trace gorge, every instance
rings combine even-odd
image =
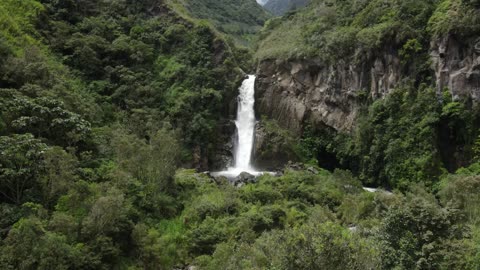
[[[257,270],[263,269],[300,270],[480,269],[480,0],[140,0],[1,0],[0,5],[0,269]]]

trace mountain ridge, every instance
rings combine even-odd
[[[305,7],[309,2],[309,0],[268,0],[263,6],[264,8],[273,14],[279,16],[284,14],[290,11]]]
[[[170,0],[173,5],[185,10],[191,16],[197,19],[203,19],[211,22],[214,27],[221,32],[226,34],[234,39],[238,45],[249,46],[254,35],[262,28],[265,21],[269,19],[270,15],[259,5],[253,0],[226,0],[221,2],[212,0]]]

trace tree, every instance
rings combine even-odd
[[[349,232],[340,226],[331,222],[319,223],[310,222],[298,228],[272,231],[264,234],[251,245],[244,243],[229,242],[218,245],[211,261],[207,265],[206,269],[313,269],[378,269],[379,265],[378,257],[375,248],[372,244]]]
[[[65,109],[64,103],[56,99],[42,97],[33,99],[22,95],[16,91],[0,89],[0,112],[9,132],[22,133],[30,133],[38,137],[42,137],[47,139],[51,142],[64,147],[70,147],[86,141],[91,131],[89,122],[83,119],[80,115]]]
[[[171,132],[164,130],[159,130],[152,135],[148,140],[142,140],[134,135],[117,131],[112,141],[112,146],[114,150],[117,161],[123,169],[139,180],[145,185],[156,187],[157,190],[166,190],[170,185],[174,175],[179,155],[179,145]]]
[[[5,269],[41,269],[45,270],[52,269],[73,269],[81,265],[82,259],[82,253],[81,246],[74,247],[68,244],[65,236],[47,231],[40,220],[36,216],[22,219],[16,223],[4,241],[4,245],[0,249],[0,268]]]
[[[38,197],[34,190],[30,190],[37,184],[43,168],[43,160],[45,151],[49,148],[39,140],[34,138],[31,134],[25,134],[23,135],[1,136],[0,139],[0,192],[2,199],[20,205],[23,201],[26,191],[29,190],[31,191],[27,194],[32,198]]]
[[[37,258],[34,257],[33,252],[34,247],[37,246],[40,238],[45,232],[40,220],[36,218],[31,219],[22,219],[15,224],[4,241],[4,246],[2,246],[0,254],[0,267],[6,269],[34,269],[37,264]]]
[[[75,156],[68,153],[59,147],[53,147],[44,152],[43,171],[39,180],[43,193],[43,202],[46,207],[52,206],[60,196],[67,192],[70,184],[76,180],[75,171],[78,162]]]
[[[449,252],[444,244],[451,240],[461,239],[464,228],[461,226],[452,226],[458,218],[458,212],[451,209],[444,209],[439,206],[433,195],[419,189],[415,194],[407,194],[407,202],[392,207],[384,219],[380,231],[382,268],[387,269],[397,268],[404,269],[438,269],[441,264],[446,257],[444,255]]]

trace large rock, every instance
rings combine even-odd
[[[234,186],[239,187],[243,186],[243,185],[252,183],[256,183],[257,181],[255,176],[247,172],[243,172],[235,178],[232,183]]]

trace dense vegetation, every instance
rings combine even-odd
[[[303,151],[305,161],[314,158],[321,163],[329,160],[322,160],[322,155],[337,161],[339,166],[352,170],[366,185],[381,186],[406,190],[411,183],[422,183],[431,188],[435,187],[443,174],[455,171],[458,167],[466,166],[478,160],[477,139],[479,135],[480,115],[478,108],[459,101],[452,101],[450,93],[445,92],[443,102],[439,102],[435,90],[421,85],[420,88],[408,87],[397,89],[385,98],[374,102],[366,110],[359,119],[358,127],[353,134],[339,133],[329,129],[312,127],[305,132],[301,141],[298,145]]]
[[[261,6],[257,4],[255,0],[225,0],[221,1],[209,0],[171,0],[175,7],[181,12],[185,14],[191,14],[193,17],[206,20],[210,22],[221,32],[227,34],[227,37],[231,37],[239,46],[250,46],[256,33],[259,32],[265,22],[270,16]]]
[[[420,45],[419,49],[428,50],[431,36],[440,36],[448,34],[457,35],[462,38],[473,36],[480,31],[480,19],[478,15],[479,2],[475,0],[430,0],[426,1],[374,0],[345,1],[335,0],[313,0],[307,9],[303,9],[296,13],[269,20],[261,34],[261,38],[256,55],[258,59],[278,58],[283,59],[288,58],[315,57],[327,61],[360,61],[388,46],[400,50],[403,46],[410,45],[414,42]]]
[[[363,106],[363,112],[353,134],[338,134],[332,130],[317,126],[308,127],[303,134],[303,142],[295,146],[308,150],[302,154],[305,161],[315,158],[322,164],[322,157],[331,156],[344,168],[350,168],[365,184],[404,189],[412,182],[422,182],[430,187],[436,183],[441,175],[476,161],[475,142],[479,136],[480,118],[477,105],[470,100],[453,99],[446,88],[442,94],[435,91],[430,56],[430,41],[450,35],[461,41],[475,40],[480,30],[479,2],[458,0],[432,1],[354,1],[312,1],[309,8],[284,17],[269,20],[263,32],[256,56],[259,61],[266,59],[298,59],[312,57],[333,65],[338,62],[345,63],[368,63],[384,52],[392,52],[400,57],[402,68],[402,80],[395,90],[384,99],[377,100],[366,89],[358,90],[358,106]]]
[[[228,106],[242,77],[240,70],[248,60],[243,51],[236,49],[215,34],[209,26],[184,19],[159,1],[34,1],[7,0],[0,3],[1,30],[0,36],[0,199],[2,251],[1,269],[90,268],[103,268],[113,264],[136,265],[138,261],[129,261],[132,229],[135,224],[151,216],[157,220],[174,214],[177,205],[172,196],[172,176],[180,163],[190,166],[206,166],[219,137],[221,115],[228,116]],[[30,235],[22,230],[33,230]],[[31,245],[38,242],[38,248]]]
[[[300,8],[304,7],[308,4],[309,0],[268,0],[264,6],[264,8],[273,14],[278,16],[297,9]]]
[[[203,13],[227,16],[199,8],[197,14],[184,3],[172,1],[87,0],[79,1],[33,0],[2,0],[0,7],[0,269],[171,269],[194,265],[203,269],[477,269],[480,264],[480,212],[479,143],[475,142],[478,120],[468,104],[451,100],[447,94],[440,104],[430,87],[420,85],[422,69],[417,70],[418,80],[374,103],[365,113],[355,137],[326,133],[320,137],[313,126],[299,142],[272,121],[265,121],[267,133],[280,145],[290,147],[289,151],[315,163],[320,148],[334,152],[353,172],[338,169],[328,172],[314,165],[287,166],[280,176],[263,175],[257,182],[236,188],[223,179],[180,167],[206,167],[215,153],[215,147],[222,140],[221,123],[231,110],[230,105],[242,75],[239,69],[250,69],[249,55],[221,37],[210,25],[189,16],[204,18]],[[447,15],[451,21],[473,22],[462,29],[441,19],[454,8],[470,10],[468,5],[478,5],[478,1],[462,2],[442,0],[426,31],[446,31],[466,33],[477,30],[474,17]],[[319,36],[305,45],[313,47],[324,35],[319,16],[316,28],[304,29],[305,25],[285,21],[301,42],[305,29]],[[443,168],[451,154],[464,147],[465,167],[449,174]],[[396,187],[402,191],[369,193],[363,190],[361,181]],[[437,153],[437,129],[443,130],[454,147],[450,152]],[[263,18],[255,22],[242,16],[242,21],[254,28]],[[274,19],[267,27],[265,34],[281,21]],[[388,156],[388,166],[380,167],[379,161]],[[207,8],[209,1],[190,1]],[[291,46],[283,41],[275,47]],[[351,5],[332,5],[337,8]]]
[[[465,183],[478,176],[479,140],[480,114],[477,104],[469,99],[453,98],[448,88],[438,94],[433,81],[429,51],[431,41],[451,35],[461,42],[475,41],[480,31],[480,1],[439,1],[320,1],[313,1],[308,8],[268,21],[261,35],[256,54],[257,60],[282,60],[315,58],[335,67],[336,62],[357,64],[370,61],[384,51],[396,53],[401,59],[403,81],[392,93],[381,99],[368,95],[368,90],[359,91],[357,104],[364,108],[353,133],[342,133],[325,126],[306,125],[300,140],[276,128],[266,131],[273,140],[272,145],[285,145],[286,152],[294,152],[299,160],[331,169],[337,167],[348,168],[364,185],[381,186],[403,192],[409,202],[419,202],[415,194],[423,199],[430,198],[430,203],[422,205],[433,211],[432,205],[440,205],[445,218],[454,224],[468,216],[447,217],[452,213],[462,208],[461,203],[446,202],[446,194],[452,192],[458,195],[468,189],[474,190],[475,185]],[[479,226],[464,220],[469,228],[468,236],[462,239],[444,238],[406,255],[404,247],[422,245],[420,233],[411,227],[388,236],[378,242],[380,253],[380,265],[371,268],[396,269],[477,269],[479,264],[475,254],[459,260],[458,256],[434,250],[436,245],[454,246],[458,243],[466,244],[468,237],[474,237]],[[423,210],[396,202],[390,206],[388,213],[380,218],[382,225],[370,227],[381,238],[386,236],[379,231],[388,227],[392,230],[409,227],[420,217],[428,219]],[[460,169],[456,175],[449,174],[463,166],[471,166],[470,169]],[[416,214],[403,212],[402,207],[413,210]],[[430,225],[416,223],[424,229]],[[370,226],[361,224],[362,229]],[[466,246],[457,248],[463,251]],[[448,258],[443,263],[441,258]]]

